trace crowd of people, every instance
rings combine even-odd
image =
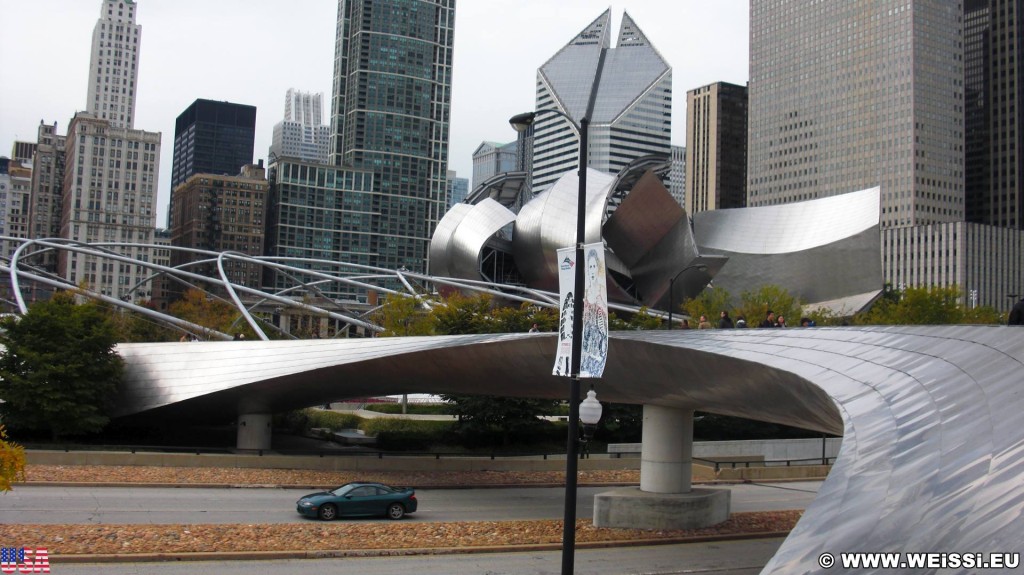
[[[716,328],[721,329],[747,328],[748,324],[744,316],[738,315],[735,321],[731,318],[728,311],[722,310]],[[771,310],[767,310],[765,319],[759,323],[756,327],[761,328],[784,328],[789,327],[783,315],[777,315]],[[711,329],[715,327],[708,319],[707,315],[700,315],[697,329]],[[800,327],[815,327],[815,321],[804,316],[800,321]],[[691,327],[688,320],[684,319],[682,322],[682,329],[690,329]]]

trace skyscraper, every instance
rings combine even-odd
[[[495,142],[483,141],[473,153],[473,170],[471,187],[474,189],[488,179],[502,172],[508,172],[516,170],[518,154],[518,141],[503,144]]]
[[[429,240],[440,217],[446,210],[446,195],[455,0],[339,0],[331,126],[333,163],[348,168],[372,171],[375,194],[363,213],[369,217],[365,254],[373,265],[394,269],[404,266],[411,271],[426,271]]]
[[[141,26],[136,23],[136,4],[134,0],[102,0],[100,18],[93,31],[88,90],[87,110],[95,117],[109,121],[112,128],[132,128],[134,124]]]
[[[1020,186],[1020,0],[973,2],[931,0],[751,0],[748,158],[748,206],[769,205],[833,195],[876,186],[881,188],[882,261],[885,280],[894,287],[957,286],[963,303],[1008,309],[1008,295],[1024,293],[1024,236],[1019,229],[1020,216],[1014,216],[1013,185]],[[776,222],[780,225],[796,225],[800,222]],[[998,224],[1001,228],[966,220]]]
[[[237,175],[243,166],[252,164],[255,134],[256,110],[255,106],[198,99],[176,119],[171,186],[172,194],[174,189],[194,174]]]
[[[680,206],[687,210],[685,194],[686,166],[686,160],[687,154],[685,146],[672,145],[671,150],[671,167],[668,176],[667,188],[672,196]]]
[[[31,238],[50,238],[59,237],[60,231],[63,180],[64,180],[66,136],[57,134],[57,123],[47,124],[41,121],[37,133],[36,151],[33,163],[30,210],[29,219],[31,228],[29,232]],[[52,273],[56,271],[56,252],[47,252],[41,255],[40,265]]]
[[[721,82],[687,91],[687,117],[686,126],[688,153],[686,159],[686,210],[691,214],[702,211],[726,208],[737,208],[746,206],[747,87]]]
[[[161,134],[114,126],[108,121],[81,111],[72,119],[66,141],[60,237],[80,242],[108,242],[150,244],[154,233],[156,188],[158,180]],[[65,279],[76,285],[84,284],[90,289],[108,296],[147,300],[152,293],[147,289],[128,292],[150,273],[141,266],[113,262],[84,254],[62,251],[59,256],[58,271]],[[116,249],[121,254],[135,259],[146,260],[150,257],[150,248],[134,246]]]
[[[964,45],[966,137],[965,142],[966,164],[966,215],[968,221],[1024,230],[1024,196],[1021,177],[1024,172],[1024,136],[1021,126],[1024,121],[1024,90],[1021,86],[1024,36],[1024,9],[1020,0],[964,0]]]
[[[133,129],[141,27],[135,23],[137,5],[134,0],[102,0],[101,16],[94,29],[88,85],[88,112],[76,113],[69,125],[63,148],[64,167],[60,202],[47,206],[35,203],[44,219],[48,210],[60,209],[60,237],[79,242],[105,242],[131,244],[150,244],[154,233],[156,188],[158,184],[161,133]],[[105,295],[140,300],[152,296],[148,288],[133,290],[150,273],[141,266],[102,260],[81,253],[61,252],[57,261],[57,271],[65,280]],[[111,248],[122,255],[148,262],[152,251],[143,245]],[[61,139],[55,136],[53,144],[58,146]],[[54,161],[60,162],[59,150]]]
[[[450,209],[454,204],[463,202],[467,197],[469,190],[469,180],[466,178],[457,177],[457,173],[453,170],[449,170],[448,173],[447,205],[447,209]]]
[[[887,228],[964,220],[963,71],[961,40],[961,2],[945,0],[752,0],[750,6],[750,37],[748,206],[761,206],[805,200],[881,186],[881,226]]]
[[[263,256],[264,227],[266,215],[266,202],[269,188],[262,160],[259,165],[244,165],[237,175],[194,174],[175,190],[170,231],[170,245],[214,251],[229,251],[254,256]],[[230,281],[250,287],[259,287],[261,283],[260,267],[248,262],[226,261],[225,272]],[[170,257],[174,266],[206,257],[176,251]],[[208,263],[197,269],[215,276],[216,264]],[[180,291],[180,285],[171,287]]]
[[[611,9],[602,14],[542,66],[537,73],[536,109],[556,109],[568,115],[577,125],[584,116],[590,120],[588,136],[588,167],[608,173],[617,173],[634,159],[653,154],[670,157],[672,75],[670,67],[627,13],[623,15],[616,47],[611,46]],[[537,115],[534,127],[531,186],[534,194],[544,190],[565,173],[578,168],[579,152],[579,136],[565,118],[554,114]]]
[[[286,95],[284,120],[274,125],[272,140],[268,156],[271,160],[282,157],[288,157],[313,162],[327,163],[329,159],[330,143],[330,127],[323,123],[322,104],[322,94],[302,92],[290,88]]]

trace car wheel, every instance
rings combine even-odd
[[[329,521],[335,519],[337,516],[337,509],[335,505],[331,504],[326,504],[321,506],[318,512],[318,517],[322,520]]]
[[[388,518],[394,520],[398,520],[403,518],[405,514],[405,509],[403,505],[399,503],[393,503],[388,506],[387,513]]]

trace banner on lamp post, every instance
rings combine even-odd
[[[596,378],[602,376],[607,357],[608,345],[608,325],[607,294],[604,249],[602,242],[584,245],[584,294],[581,357],[579,378]],[[558,337],[558,345],[553,372],[555,376],[571,376],[572,350],[573,337],[574,301],[576,254],[576,248],[562,248],[557,251],[559,271],[560,305]]]

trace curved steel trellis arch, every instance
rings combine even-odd
[[[442,285],[469,292],[484,293],[510,301],[552,308],[558,308],[557,294],[526,287],[427,275],[404,270],[392,270],[372,266],[312,258],[252,256],[230,251],[224,252],[164,245],[121,242],[86,243],[58,238],[28,239],[0,236],[0,240],[20,242],[9,261],[0,262],[0,272],[8,275],[18,313],[25,314],[28,309],[23,292],[23,283],[32,282],[53,288],[74,290],[80,295],[135,312],[183,331],[213,339],[230,340],[232,336],[123,299],[78,286],[33,264],[33,259],[48,252],[68,251],[141,267],[151,272],[126,290],[129,296],[147,284],[164,277],[188,287],[199,289],[211,296],[231,303],[262,340],[269,340],[260,323],[250,310],[269,302],[379,333],[384,329],[366,318],[370,312],[355,312],[349,308],[356,302],[337,301],[327,298],[322,287],[335,283],[394,296],[415,298],[426,308],[436,305],[432,286]],[[281,273],[296,284],[276,291],[268,291],[230,281],[225,264],[229,261],[252,264]],[[173,266],[167,266],[118,253],[127,248],[160,249],[197,256],[195,260]],[[331,305],[318,305],[305,302],[295,294],[302,291],[317,294]],[[634,314],[640,307],[624,305],[610,305],[611,309]],[[201,284],[219,287],[227,294],[227,299],[211,292]],[[214,275],[203,275],[198,268],[212,264],[216,271]],[[302,266],[316,266],[340,270],[334,273]],[[246,305],[243,295],[255,298]]]

